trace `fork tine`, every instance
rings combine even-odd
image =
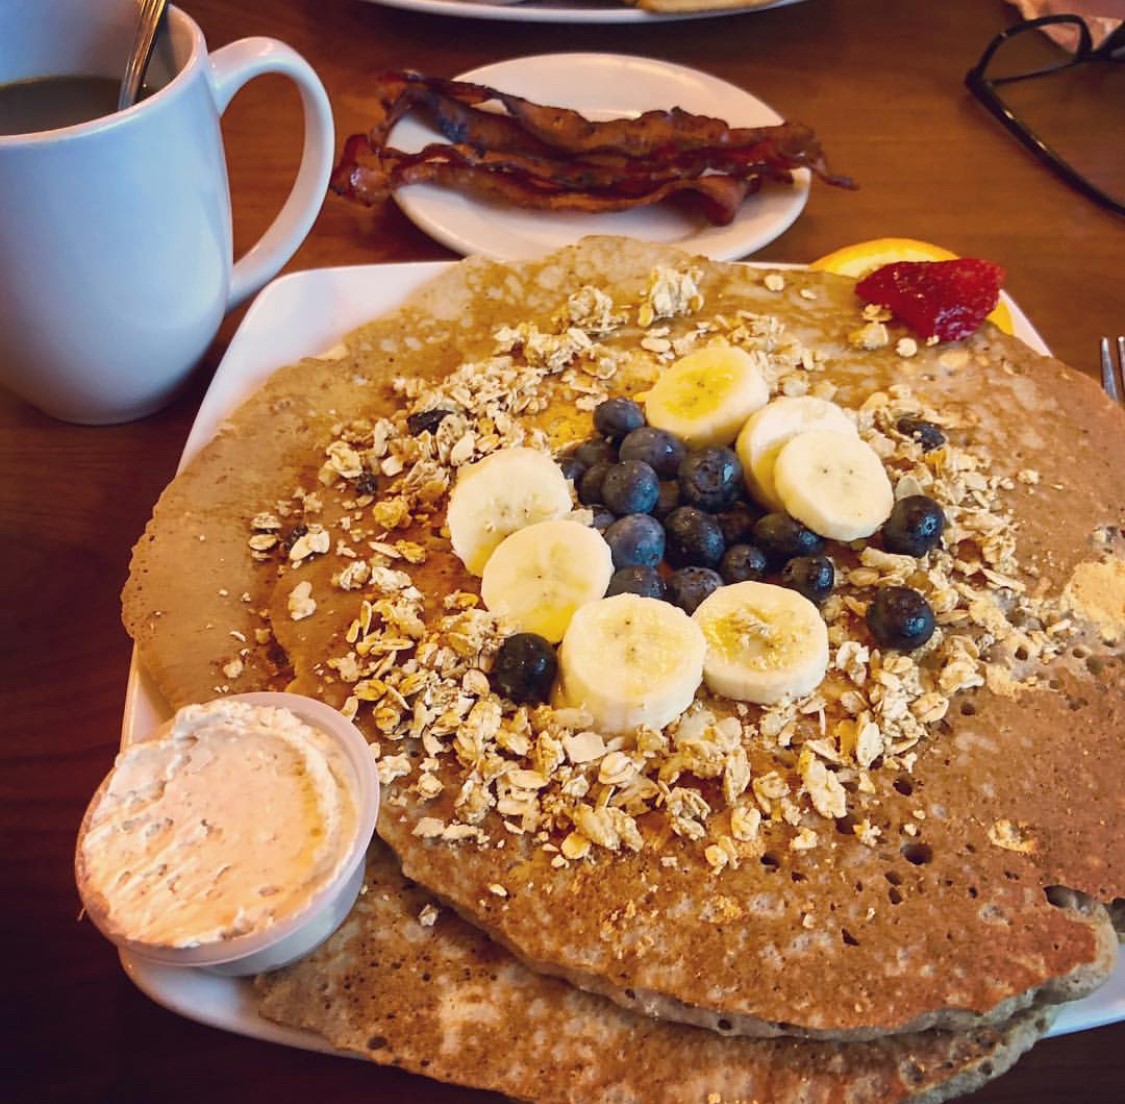
[[[1125,337],[1117,337],[1116,342],[1116,365],[1109,337],[1103,337],[1101,341],[1101,367],[1103,388],[1110,399],[1119,404],[1123,404],[1122,393],[1125,388],[1125,379],[1120,378],[1125,371]]]

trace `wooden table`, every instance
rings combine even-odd
[[[119,623],[118,599],[132,544],[171,474],[208,381],[240,319],[229,317],[191,387],[170,408],[137,424],[92,430],[54,422],[6,394],[0,394],[0,516],[3,574],[2,757],[5,969],[5,1101],[187,1102],[408,1100],[466,1102],[487,1097],[352,1061],[268,1045],[194,1024],[148,1001],[126,978],[111,947],[79,915],[71,868],[74,837],[85,803],[111,763],[118,740],[130,645]],[[628,26],[553,25],[467,20],[405,12],[355,0],[184,0],[214,47],[253,33],[273,35],[293,45],[317,67],[334,105],[339,136],[364,128],[371,73],[402,65],[449,77],[485,62],[548,51],[599,50],[649,55],[699,67],[754,92],[786,115],[815,125],[836,168],[861,182],[854,194],[816,185],[803,217],[757,257],[801,262],[847,243],[884,235],[916,236],[1001,262],[1010,272],[1008,287],[1061,358],[1093,374],[1097,338],[1125,330],[1125,222],[1076,195],[1018,147],[963,90],[962,77],[991,36],[1014,17],[1001,0],[945,0],[923,4],[886,0],[816,0],[788,8],[704,20]],[[239,95],[226,118],[238,248],[255,239],[273,215],[300,149],[296,95],[270,77]],[[1074,1099],[1104,1104],[1125,1094],[1125,1023],[1047,1042],[974,1100],[1047,1104]],[[290,268],[449,258],[391,205],[368,212],[331,197]]]

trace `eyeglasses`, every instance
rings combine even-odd
[[[1095,49],[1087,23],[1076,15],[1049,15],[1021,22],[1000,33],[990,42],[978,62],[966,75],[965,84],[977,99],[1033,154],[1048,165],[1073,187],[1103,207],[1125,215],[1125,203],[1107,193],[1051,147],[1024,121],[1001,95],[1000,89],[1006,85],[1062,72],[1089,62],[1109,62],[1125,56],[1125,23],[1118,27]],[[1010,44],[1028,33],[1049,25],[1069,25],[1078,33],[1077,47],[1074,52],[1028,69],[1010,68],[1012,56],[1023,52],[1011,49]]]

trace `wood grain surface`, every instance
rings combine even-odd
[[[3,564],[0,772],[5,952],[4,1061],[0,1098],[15,1102],[209,1102],[411,1101],[468,1104],[496,1098],[357,1062],[274,1046],[194,1024],[149,1001],[128,981],[112,949],[80,915],[71,868],[75,833],[85,804],[112,761],[119,737],[130,645],[120,624],[118,598],[132,546],[173,470],[201,398],[243,311],[231,314],[191,383],[169,408],[131,426],[84,428],[58,423],[0,391],[0,560]],[[860,182],[855,193],[815,185],[803,216],[755,259],[804,262],[850,242],[887,235],[915,236],[1000,262],[1009,271],[1008,288],[1061,359],[1094,375],[1099,336],[1125,332],[1125,222],[1071,191],[1017,145],[964,90],[962,80],[990,37],[1016,17],[1001,0],[821,0],[707,20],[606,26],[479,21],[405,12],[358,0],[184,0],[213,48],[249,35],[270,35],[288,42],[314,65],[331,95],[339,138],[365,128],[373,73],[398,66],[449,77],[487,62],[551,51],[601,50],[651,56],[703,69],[755,93],[784,115],[815,126],[835,168]],[[238,251],[257,240],[287,191],[301,143],[297,96],[281,79],[263,78],[238,96],[224,118]],[[971,1098],[980,1104],[1109,1104],[1125,1098],[1125,1023],[1044,1042],[1011,1072]],[[331,196],[287,271],[334,265],[452,258],[413,226],[393,204],[367,211]],[[1100,101],[1093,81],[1088,126],[1125,103]]]

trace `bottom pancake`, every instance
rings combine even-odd
[[[709,1031],[644,1018],[555,979],[533,972],[403,876],[389,849],[377,842],[370,852],[366,887],[344,926],[308,959],[256,980],[260,1014],[275,1022],[318,1032],[339,1049],[434,1078],[544,1104],[579,1104],[594,1100],[624,1104],[718,1104],[741,1101],[859,1104],[936,1103],[971,1091],[1004,1072],[1046,1032],[1055,1012],[1032,1007],[1000,1025],[962,1033],[928,1032],[858,1043],[727,1038]]]

